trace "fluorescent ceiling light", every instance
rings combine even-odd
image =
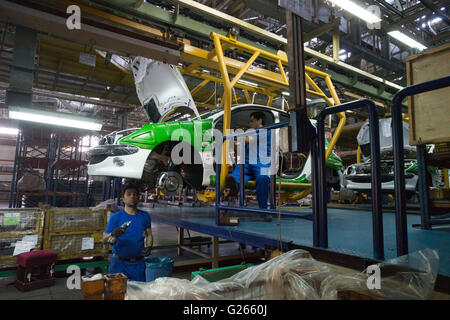
[[[331,2],[354,15],[367,22],[372,24],[377,23],[381,21],[381,19],[372,13],[349,0],[330,0],[330,3]]]
[[[238,80],[238,84],[239,83],[255,87],[259,86],[258,85],[258,84],[244,80]]]
[[[428,48],[415,40],[411,38],[399,31],[395,30],[395,31],[388,32],[389,35],[403,43],[413,48],[418,48],[416,49],[423,50]]]
[[[0,134],[6,134],[13,135],[17,135],[19,130],[16,128],[10,128],[4,127],[0,127]]]
[[[9,107],[9,118],[14,119],[33,122],[49,124],[51,125],[69,127],[97,131],[101,130],[102,124],[101,122],[91,119],[87,118],[59,112],[52,112],[34,109],[19,107]]]
[[[286,96],[290,96],[290,93],[286,91],[284,91],[283,90],[282,95]],[[309,101],[313,101],[309,98],[306,98],[306,101],[311,102]]]

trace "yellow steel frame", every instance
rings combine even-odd
[[[184,43],[184,47],[180,57],[182,61],[191,63],[188,67],[180,68],[181,73],[204,79],[205,80],[191,91],[196,92],[210,81],[222,82],[225,90],[222,101],[224,108],[224,116],[223,135],[229,134],[231,117],[232,89],[236,87],[244,90],[246,101],[250,103],[249,91],[260,93],[268,96],[267,106],[271,105],[274,98],[284,90],[289,90],[289,80],[284,71],[284,66],[288,64],[287,55],[280,50],[276,55],[238,41],[234,36],[223,36],[212,32],[210,36],[214,43],[214,49],[209,51],[193,47],[188,43]],[[306,66],[305,71],[305,76],[307,83],[307,93],[324,99],[329,106],[340,104],[336,91],[328,74]],[[340,118],[338,126],[330,142],[326,152],[327,161],[344,127],[346,118],[345,113],[341,112],[337,114]],[[224,56],[224,49],[236,50],[252,55],[246,63]],[[253,65],[259,56],[278,65],[279,72],[270,71]],[[220,185],[223,189],[228,169],[226,162],[226,151],[228,147],[227,140],[223,145],[221,177]],[[331,94],[332,100],[327,96],[314,81],[315,76],[324,79]],[[200,70],[204,68],[221,72],[221,78],[207,74]],[[258,83],[254,86],[248,85],[238,81],[244,77]],[[233,78],[229,79],[231,74]]]
[[[447,168],[444,168],[443,171],[444,181],[445,189],[449,189],[449,175],[448,175],[449,173]]]

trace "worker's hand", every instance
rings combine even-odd
[[[119,237],[124,234],[126,229],[122,228],[123,227],[118,227],[116,228],[111,232],[111,236],[116,238]]]
[[[145,247],[142,254],[143,254],[144,257],[146,257],[150,255],[151,255],[151,253],[152,247]]]

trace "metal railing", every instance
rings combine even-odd
[[[244,179],[244,169],[245,161],[241,160],[239,165],[240,167],[239,201],[239,206],[230,206],[222,205],[220,199],[221,194],[220,189],[220,182],[221,168],[222,164],[218,161],[216,164],[216,190],[215,213],[215,221],[218,226],[220,223],[220,211],[222,210],[250,213],[274,215],[274,216],[278,215],[278,210],[275,210],[276,206],[276,198],[275,194],[276,188],[276,173],[270,176],[271,183],[269,197],[270,195],[270,209],[263,209],[255,207],[244,207],[245,192]],[[263,127],[250,130],[246,132],[227,135],[223,137],[223,141],[236,138],[257,134],[262,130],[272,130],[281,128],[289,125],[289,121],[286,121]],[[294,213],[283,210],[279,212],[283,216],[302,218],[311,220],[311,214],[306,214]],[[241,157],[246,155],[241,152]],[[222,150],[222,148],[216,148],[216,150]],[[217,159],[223,159],[220,155]],[[240,148],[243,148],[242,144]]]
[[[394,179],[395,193],[395,212],[397,255],[400,256],[408,253],[408,239],[407,230],[406,207],[405,177],[404,170],[404,149],[402,123],[402,112],[401,103],[406,97],[415,95],[426,92],[432,91],[450,86],[450,76],[414,85],[409,86],[397,92],[394,97],[391,105],[392,111],[392,127],[395,181]],[[419,194],[421,205],[421,222],[423,229],[427,226],[429,218],[428,205],[428,199],[426,187],[426,171],[424,163],[425,155],[424,147],[419,145],[417,148],[417,159],[420,170],[419,175]]]
[[[314,246],[328,248],[328,221],[326,200],[324,196],[326,187],[326,179],[325,142],[324,137],[325,135],[324,124],[326,116],[340,112],[366,107],[369,109],[369,119],[371,154],[371,165],[372,207],[373,249],[375,258],[380,260],[384,259],[383,223],[382,218],[380,159],[380,146],[379,133],[378,112],[376,104],[372,101],[367,99],[363,99],[323,109],[319,114],[317,118],[317,135],[314,140],[312,150],[313,199],[313,240]]]

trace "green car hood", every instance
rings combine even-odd
[[[204,139],[203,136],[204,132],[212,129],[212,119],[183,121],[161,123],[156,123],[144,125],[142,128],[132,134],[121,139],[119,143],[122,144],[128,144],[136,146],[143,149],[153,149],[160,144],[167,141],[184,141],[193,145],[196,149],[204,151],[205,147],[202,146],[202,141],[212,142],[212,137],[208,135],[208,139]],[[197,136],[200,132],[202,136],[198,137]],[[197,147],[196,143],[199,144]]]

